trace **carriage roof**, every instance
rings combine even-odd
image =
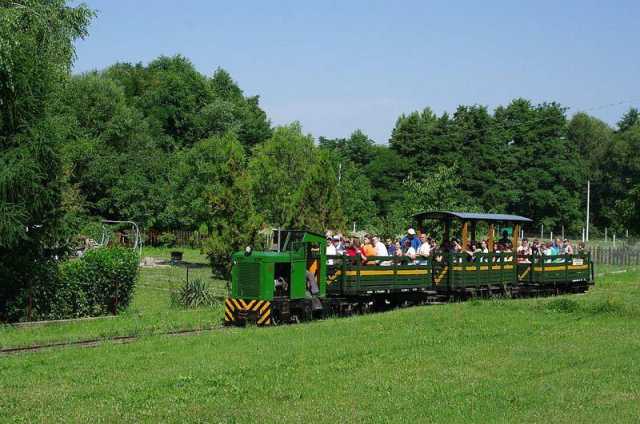
[[[413,215],[414,220],[418,221],[426,219],[434,219],[446,221],[457,219],[464,221],[475,221],[498,222],[510,222],[517,223],[532,222],[531,219],[517,215],[503,214],[480,213],[472,212],[444,211],[426,211],[428,212],[423,212]]]

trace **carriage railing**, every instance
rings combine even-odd
[[[352,265],[373,266],[377,265],[381,266],[404,265],[425,265],[429,264],[433,261],[433,257],[416,257],[415,260],[408,256],[369,256],[365,258],[361,255],[352,256],[344,255],[326,255],[328,262],[352,264]]]
[[[434,263],[459,264],[480,262],[478,263],[529,263],[541,265],[558,264],[566,264],[581,265],[591,263],[591,256],[589,252],[581,253],[570,255],[553,255],[549,256],[539,255],[519,255],[513,252],[500,252],[476,253],[472,255],[467,253],[444,253],[436,252],[427,257],[423,256],[416,256],[414,259],[408,256],[374,256],[364,257],[360,255],[353,256],[343,255],[326,255],[327,260],[336,264],[343,263],[355,265],[359,264],[364,266],[379,265],[383,266],[400,265],[430,265]]]
[[[555,270],[564,271],[567,275],[573,266],[586,265],[590,274],[590,278],[593,282],[593,268],[589,252],[570,255],[541,256],[537,255],[518,255],[514,252],[495,252],[470,254],[466,253],[448,253],[436,252],[427,257],[418,256],[415,260],[408,256],[372,256],[365,259],[360,255],[353,256],[343,255],[327,255],[330,274],[340,270],[343,275],[348,271],[352,271],[356,280],[360,277],[362,270],[372,269],[371,266],[376,266],[380,269],[389,269],[394,270],[394,276],[399,268],[422,267],[431,269],[434,276],[446,268],[454,271],[459,270],[500,271],[521,269],[523,266],[533,273]]]
[[[525,263],[531,272],[531,281],[536,282],[561,281],[580,280],[586,280],[593,284],[594,278],[594,269],[590,253],[587,252],[570,255],[552,255],[533,256],[529,257],[530,263]]]

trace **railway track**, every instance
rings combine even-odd
[[[58,348],[75,347],[95,347],[106,343],[119,344],[124,344],[133,342],[147,336],[185,336],[222,330],[226,327],[220,325],[213,327],[200,329],[186,330],[182,330],[136,336],[117,336],[106,338],[99,338],[80,340],[76,341],[47,343],[28,346],[4,348],[0,349],[0,356],[7,356],[33,352],[39,352]]]

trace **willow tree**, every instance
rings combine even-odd
[[[51,112],[63,85],[68,79],[75,55],[74,40],[86,36],[92,13],[86,6],[68,7],[63,0],[40,1],[36,0],[0,0],[0,318],[12,319],[20,314],[20,301],[26,286],[49,275],[51,259],[64,247],[64,226],[62,222],[64,211],[62,204],[64,181],[59,147],[66,136],[66,125]]]

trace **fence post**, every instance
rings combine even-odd
[[[29,287],[28,301],[27,310],[27,321],[31,322],[32,318],[32,282],[30,278]]]
[[[116,281],[115,296],[115,298],[113,310],[113,315],[117,315],[117,310],[119,299],[119,281]]]

